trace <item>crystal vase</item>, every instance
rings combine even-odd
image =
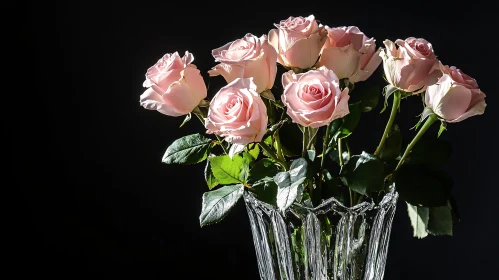
[[[283,212],[279,211],[276,207],[256,199],[251,192],[244,192],[244,198],[251,226],[260,277],[263,280],[324,280],[328,279],[343,280],[379,280],[383,279],[392,223],[399,194],[393,188],[377,203],[370,198],[350,209],[332,197],[313,209],[295,203]]]

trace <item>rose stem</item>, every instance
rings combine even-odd
[[[394,122],[397,111],[400,106],[401,97],[401,93],[397,90],[393,93],[393,97],[394,95],[392,108],[389,119],[380,142],[375,152],[374,151],[374,155],[378,155],[382,150],[388,135]]]
[[[308,131],[308,127],[303,127],[303,143],[302,145],[303,149],[302,153],[302,157],[306,158],[307,154],[308,144],[309,140],[308,138],[309,134]]]
[[[323,143],[323,147],[321,155],[320,170],[318,186],[318,189],[321,189],[322,182],[324,179],[323,166],[324,164],[325,152],[327,149],[328,144],[329,142],[329,138],[331,122],[327,125],[326,129],[326,133],[324,137]]]
[[[348,156],[348,160],[350,160],[351,156],[351,152],[350,147],[348,143],[348,141],[345,137],[345,145],[347,149]],[[353,192],[353,194],[350,190],[350,195],[354,197],[351,197],[351,204],[355,201],[357,201],[357,192]],[[361,194],[360,194],[361,196],[363,195]]]
[[[342,138],[338,138],[337,146],[338,146],[339,162],[341,168],[343,165],[342,148]]]
[[[432,124],[438,119],[437,115],[432,113],[428,117],[426,121],[414,138],[407,147],[401,159],[397,165],[395,169],[395,171],[399,169],[400,167],[404,162],[414,146],[420,139]]]
[[[286,170],[288,170],[287,162],[282,160],[278,158],[272,150],[270,146],[269,146],[264,142],[263,141],[258,143],[262,149],[266,151],[271,157],[273,159],[278,163]]]
[[[277,156],[281,161],[286,162],[285,158],[282,151],[282,147],[279,134],[279,130],[276,130],[275,134],[274,132],[274,136],[276,144]]]
[[[198,118],[203,125],[204,126],[205,124],[204,117],[202,114],[202,110],[199,109],[199,107],[197,107],[198,111],[201,112],[201,114],[197,113],[194,113]],[[223,141],[219,136],[215,134],[216,137],[225,154],[228,154],[228,152],[226,148],[223,143]]]

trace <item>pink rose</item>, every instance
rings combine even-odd
[[[275,25],[278,29],[272,29],[269,33],[269,42],[276,50],[278,55],[277,62],[286,67],[305,69],[312,67],[317,62],[322,46],[326,40],[327,32],[324,26],[318,24],[313,15],[306,17],[289,17],[288,19],[280,21],[280,23]]]
[[[374,71],[380,64],[382,60],[379,54],[381,47],[376,50],[375,39],[366,36],[355,26],[331,28],[326,26],[328,34],[327,39],[322,49],[320,58],[317,64],[319,66],[325,66],[333,71],[340,79],[347,78],[352,82],[364,81],[371,76]]]
[[[256,85],[253,81],[253,78],[238,78],[220,89],[213,98],[210,104],[208,114],[205,120],[205,126],[209,134],[213,133],[224,137],[227,142],[243,145],[253,142],[260,142],[266,132],[268,120],[266,107],[262,99],[256,90]]]
[[[486,106],[485,99],[485,95],[479,88],[476,80],[467,75],[455,67],[443,66],[441,67],[443,74],[436,84],[429,86],[426,91],[425,98],[426,106],[432,110],[439,117],[449,123],[459,122],[474,115],[479,115],[483,114]]]
[[[410,37],[404,41],[399,39],[395,41],[395,44],[389,40],[383,41],[386,48],[379,53],[383,61],[384,70],[387,81],[393,86],[407,92],[418,93],[424,91],[426,87],[436,83],[441,74],[439,67],[439,62],[430,43],[424,39]],[[397,44],[399,49],[394,45]]]
[[[291,70],[283,74],[282,80],[284,91],[281,97],[283,102],[287,107],[287,113],[294,122],[306,127],[311,127],[316,128],[321,126],[328,125],[331,121],[349,114],[348,99],[349,101],[348,88],[345,88],[342,93],[339,87],[339,80],[335,73],[324,66],[314,70],[310,70],[304,73],[296,74]]]
[[[145,108],[151,110],[155,110],[166,115],[173,116],[179,116],[189,114],[200,102],[200,101],[207,97],[207,89],[204,80],[199,71],[194,64],[191,64],[194,59],[192,54],[186,51],[184,57],[180,58],[177,52],[170,54],[166,54],[153,66],[148,69],[146,75],[146,79],[142,85],[148,89],[140,96],[140,104]]]
[[[242,39],[238,39],[212,51],[212,54],[216,61],[221,63],[209,70],[210,76],[222,75],[228,84],[237,78],[246,78],[253,77],[253,80],[257,87],[256,91],[260,93],[267,89],[271,89],[274,84],[277,68],[277,54],[274,48],[268,43],[266,34],[259,38],[251,34],[246,34]]]

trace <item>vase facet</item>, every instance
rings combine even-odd
[[[260,277],[263,280],[379,280],[383,278],[392,223],[396,207],[398,196],[397,192],[393,188],[377,203],[369,199],[351,208],[346,207],[334,198],[330,198],[315,208],[305,207],[296,203],[283,212],[279,211],[276,207],[258,200],[248,190],[243,194],[251,226]]]

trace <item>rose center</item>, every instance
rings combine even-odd
[[[310,85],[305,85],[303,89],[306,94],[305,93],[304,100],[307,101],[314,101],[318,100],[322,98],[324,94],[321,88],[314,84]]]
[[[249,43],[243,40],[239,39],[240,40],[236,40],[229,48],[231,50],[244,50],[250,48]]]
[[[420,42],[417,42],[414,47],[417,51],[423,55],[427,56],[430,52],[430,49],[428,45],[424,43]]]
[[[234,116],[239,110],[242,104],[242,101],[238,98],[233,98],[225,105],[225,109],[224,114],[228,116]]]
[[[293,30],[300,29],[299,27],[300,27],[306,23],[306,21],[304,18],[298,17],[300,18],[294,18],[285,23],[284,26],[289,29]]]

